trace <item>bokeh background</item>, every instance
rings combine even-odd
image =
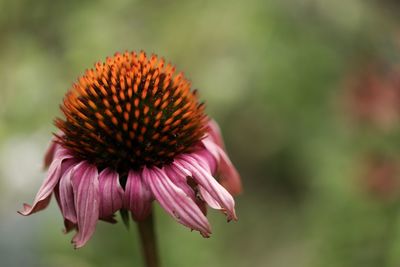
[[[176,223],[156,205],[157,230],[163,266],[262,266],[283,267],[292,266],[373,267],[400,266],[400,32],[399,5],[396,1],[330,0],[274,1],[257,0],[239,1],[132,1],[124,0],[106,1],[0,0],[0,266],[78,267],[101,266],[143,266],[135,224],[127,231],[123,224],[111,225],[100,222],[93,238],[84,248],[75,251],[69,242],[72,236],[62,234],[62,219],[54,201],[45,211],[26,218],[16,214],[23,202],[31,202],[43,179],[42,158],[54,128],[52,120],[59,113],[59,105],[65,92],[85,69],[117,51],[142,50],[161,55],[184,71],[207,104],[208,113],[220,123],[230,156],[242,175],[245,191],[237,200],[238,222],[227,224],[223,216],[213,211],[210,216],[214,234],[208,240]]]

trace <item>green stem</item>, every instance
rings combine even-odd
[[[138,226],[138,230],[140,235],[141,242],[143,255],[145,260],[146,267],[160,267],[158,254],[157,249],[156,235],[155,234],[153,212],[144,220],[137,222]]]

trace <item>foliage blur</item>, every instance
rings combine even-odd
[[[42,157],[54,128],[52,121],[60,113],[58,107],[66,90],[85,69],[117,51],[142,50],[163,56],[184,71],[207,104],[208,113],[220,123],[230,156],[242,175],[245,191],[236,199],[239,221],[227,224],[223,217],[215,211],[209,215],[214,230],[211,239],[205,239],[173,221],[156,205],[157,229],[163,266],[274,266],[375,267],[400,265],[400,115],[400,5],[395,1],[329,0],[275,1],[256,0],[242,1],[132,1],[126,0],[104,1],[0,0],[0,266],[78,266],[143,266],[135,225],[127,231],[122,223],[111,225],[100,222],[92,240],[82,249],[74,250],[69,242],[71,235],[63,235],[61,216],[54,202],[44,212],[25,218],[16,214],[24,202],[31,202],[44,176]]]

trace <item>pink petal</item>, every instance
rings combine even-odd
[[[118,173],[109,168],[106,168],[100,173],[99,178],[100,207],[100,218],[110,218],[117,211],[122,208],[123,202],[123,198],[124,192],[119,182],[119,177]]]
[[[200,186],[206,190],[215,202],[211,201],[207,195],[203,195],[205,201],[211,206],[216,206],[215,203],[216,201],[222,207],[224,212],[226,212],[228,217],[228,221],[233,219],[237,219],[234,208],[235,204],[233,198],[225,188],[218,183],[215,179],[202,165],[204,165],[204,161],[199,161],[188,155],[183,155],[179,160],[175,160],[173,164],[178,167],[186,169],[191,172],[193,177]]]
[[[208,124],[209,128],[208,136],[201,141],[206,148],[215,158],[218,162],[218,169],[220,176],[220,182],[231,194],[236,195],[242,193],[242,186],[240,176],[236,169],[230,160],[225,151],[225,146],[222,137],[220,129],[218,125],[214,120],[210,120]]]
[[[221,185],[225,187],[231,194],[236,195],[240,194],[242,191],[242,185],[239,173],[233,165],[229,158],[223,149],[219,149],[220,154],[221,158],[219,169],[220,175],[220,181]]]
[[[203,167],[204,168],[212,174],[214,175],[215,174],[218,172],[218,158],[215,158],[211,152],[204,148],[201,149],[201,150],[191,153],[190,154],[190,155],[201,163]]]
[[[194,181],[191,176],[191,173],[186,170],[182,170],[178,168],[173,165],[163,167],[167,175],[175,185],[176,185],[185,192],[186,195],[193,199],[193,200],[199,207],[205,216],[207,213],[207,208],[199,190],[200,188]]]
[[[56,199],[58,205],[61,211],[61,206],[59,192],[59,184],[57,184],[54,189],[53,192]]]
[[[220,175],[220,182],[231,194],[236,195],[240,194],[242,191],[242,186],[240,176],[236,169],[233,165],[226,153],[222,148],[215,143],[210,140],[206,138],[201,141],[205,147],[214,157],[218,162],[218,171]]]
[[[139,172],[131,170],[129,172],[126,186],[125,191],[125,204],[126,208],[130,210],[132,214],[132,217],[136,220],[142,220],[146,218],[149,214],[151,210],[152,195],[149,189],[143,180]]]
[[[73,191],[75,199],[75,205],[77,216],[78,233],[74,236],[72,241],[77,249],[78,248],[82,247],[90,238],[94,232],[99,215],[99,189],[98,172],[96,166],[90,164],[84,161],[74,168],[72,180]]]
[[[190,154],[190,156],[196,160],[203,168],[212,174],[216,173],[217,165],[217,159],[206,149],[202,149],[200,150]]]
[[[188,172],[184,172],[177,168],[172,165],[173,166],[168,166],[164,167],[166,174],[172,182],[185,192],[186,195],[190,197],[194,200],[196,199],[195,191],[188,185],[188,182],[187,177],[189,177],[192,175]]]
[[[164,170],[155,167],[150,169],[146,167],[143,170],[143,178],[149,186],[155,197],[162,207],[173,217],[180,223],[192,229],[199,231],[204,237],[208,237],[212,233],[207,219],[200,209],[193,200],[193,199],[186,195],[184,191],[172,182],[167,176]]]
[[[207,191],[207,190],[203,188],[205,187],[199,186],[199,190],[200,194],[206,203],[212,208],[217,210],[221,210],[223,209],[219,203],[218,202],[218,201],[213,198]]]
[[[221,132],[220,128],[216,122],[215,120],[211,119],[208,123],[208,125],[210,130],[208,133],[210,137],[213,141],[215,143],[222,148],[225,149],[225,146],[223,141]]]
[[[60,198],[59,185],[59,184],[55,187],[54,192],[54,194],[57,201],[59,207],[63,215],[64,219],[64,223],[65,229],[62,231],[65,233],[67,233],[76,228],[76,224],[75,224],[68,220],[64,218],[64,212],[62,210]]]
[[[222,208],[219,204],[203,187],[204,186],[198,185],[197,185],[201,197],[211,208],[221,210]],[[178,164],[172,164],[173,168],[178,172],[184,173],[187,177],[188,176],[192,177],[192,173]],[[200,163],[206,168],[209,170],[209,167],[205,167],[206,163],[205,165],[203,161],[198,162]]]
[[[55,142],[56,138],[54,137],[53,137],[46,151],[44,159],[44,167],[47,168],[48,168],[53,160],[55,152],[57,148],[57,146],[60,146]]]
[[[47,207],[50,201],[51,195],[61,176],[65,170],[66,166],[64,163],[65,160],[72,157],[66,149],[59,147],[55,152],[54,159],[51,164],[48,171],[47,178],[43,182],[35,198],[32,206],[25,203],[22,211],[19,211],[20,214],[26,216],[34,213],[44,209]]]
[[[74,169],[75,168],[71,167],[63,174],[60,180],[59,188],[60,194],[60,204],[63,215],[63,217],[72,223],[77,223],[77,218],[74,199],[74,194],[71,180],[73,175]]]
[[[220,150],[217,148],[221,148],[209,137],[202,139],[201,142],[204,146],[207,151],[213,156],[218,163],[220,162]]]

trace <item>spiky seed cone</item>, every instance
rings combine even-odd
[[[72,151],[77,158],[83,159],[95,164],[100,168],[111,167],[121,173],[144,166],[161,166],[172,162],[175,156],[181,153],[190,152],[194,144],[204,136],[206,129],[206,117],[204,113],[204,104],[199,102],[196,90],[192,91],[189,83],[184,77],[183,73],[175,74],[175,68],[170,64],[165,65],[164,59],[158,59],[156,55],[147,58],[145,53],[127,52],[123,54],[116,53],[113,57],[107,58],[105,63],[98,62],[93,69],[89,69],[73,86],[65,96],[61,109],[65,115],[65,119],[57,118],[54,123],[65,135],[58,135],[58,141],[65,147]]]

